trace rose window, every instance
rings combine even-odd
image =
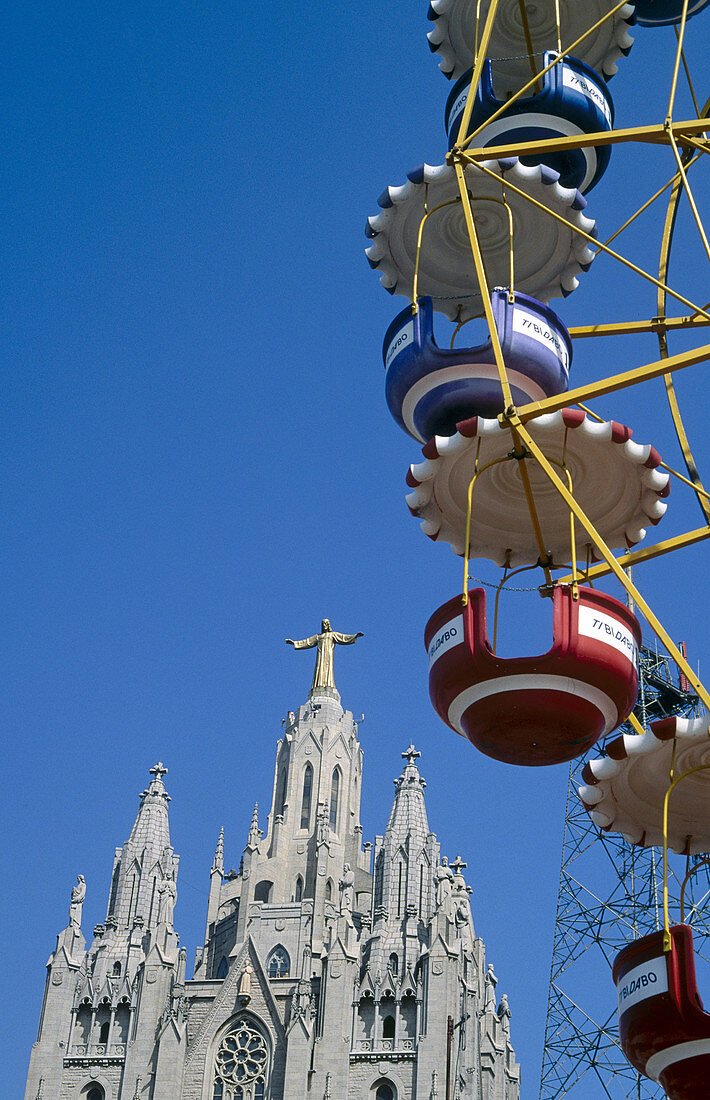
[[[248,1100],[261,1100],[264,1092],[268,1054],[265,1040],[262,1034],[247,1022],[242,1022],[224,1038],[217,1052],[215,1071],[217,1080],[215,1090],[216,1097],[233,1097]]]

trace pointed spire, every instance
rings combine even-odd
[[[262,837],[262,833],[259,828],[258,819],[258,802],[255,802],[247,843],[247,848],[254,848],[258,846],[258,844]]]
[[[224,874],[224,828],[221,827],[213,861],[211,869],[211,873],[218,872],[222,875]]]
[[[169,798],[162,780],[168,770],[161,761],[150,769],[151,781],[140,797],[140,805],[129,837],[122,849],[117,849],[106,921],[114,919],[119,929],[130,931],[136,921],[142,920],[146,929],[155,928],[158,917],[159,887],[169,877],[174,881],[177,874],[178,857],[174,855],[170,840],[168,809]]]
[[[131,832],[130,841],[136,844],[141,840],[160,850],[170,845],[167,804],[171,801],[163,783],[163,776],[167,774],[167,770],[161,761],[148,771],[152,778],[148,786],[140,795],[140,807]]]
[[[402,773],[395,781],[395,797],[387,829],[404,835],[413,828],[423,842],[429,831],[423,793],[426,784],[419,772],[416,761],[421,755],[412,743],[401,755],[405,762]]]

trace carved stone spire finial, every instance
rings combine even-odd
[[[224,828],[221,827],[212,865],[211,872],[218,872],[223,875],[224,871]]]
[[[421,753],[415,749],[414,745],[410,741],[410,745],[405,752],[402,753],[402,758],[406,760],[408,765],[415,765],[417,758],[421,758]]]
[[[255,802],[248,838],[247,847],[256,847],[261,839],[262,835],[258,822],[258,802]]]

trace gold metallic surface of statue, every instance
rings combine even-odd
[[[321,626],[321,632],[302,640],[285,639],[287,644],[293,645],[295,649],[308,649],[317,646],[317,658],[311,688],[311,692],[319,688],[335,689],[334,676],[334,645],[349,645],[355,643],[357,639],[363,636],[362,631],[355,634],[346,634],[333,631],[328,619],[323,619]]]

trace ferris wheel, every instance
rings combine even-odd
[[[368,259],[387,291],[410,299],[388,327],[383,344],[386,402],[398,426],[424,447],[407,474],[407,504],[430,540],[447,543],[464,562],[461,590],[430,616],[425,631],[431,701],[442,721],[487,756],[514,765],[543,766],[586,758],[578,796],[592,826],[662,855],[663,914],[659,929],[632,936],[614,961],[620,1048],[639,1080],[657,1083],[672,1100],[702,1100],[710,1079],[710,1015],[702,1007],[695,975],[693,933],[682,912],[671,914],[672,853],[686,857],[689,881],[710,847],[710,695],[632,577],[633,569],[710,537],[710,496],[702,484],[675,389],[674,374],[710,359],[710,345],[695,338],[710,321],[710,306],[671,285],[671,250],[682,202],[708,261],[710,248],[693,188],[693,168],[709,151],[710,105],[699,102],[684,50],[688,23],[710,0],[621,0],[431,0],[429,44],[451,86],[444,111],[448,150],[441,165],[424,164],[384,191],[367,225]],[[676,28],[666,116],[653,125],[619,128],[608,84],[632,46],[632,25]],[[631,142],[652,146],[671,163],[671,176],[604,242],[600,241],[589,193],[613,166],[615,147]],[[655,310],[645,302],[634,319],[568,327],[549,302],[572,294],[601,253],[651,289]],[[650,440],[638,441],[626,425],[599,415],[589,404],[661,377],[686,473],[665,463]],[[496,652],[500,592],[523,571],[551,603],[552,645],[543,655],[502,657]],[[638,703],[641,615],[706,713],[650,719]],[[575,341],[620,335],[658,338],[655,360],[574,387],[570,382]],[[650,209],[665,204],[657,268],[652,272],[617,249],[616,238]],[[703,525],[658,542],[647,537],[667,513],[671,483],[695,499]],[[500,572],[490,624],[484,588],[470,588],[472,562],[490,561]],[[475,318],[484,318],[489,333],[483,342],[466,347],[458,333]],[[690,335],[693,346],[671,355],[668,333]],[[605,579],[615,579],[624,589],[625,601],[603,590]],[[452,325],[450,338],[434,332],[437,313]],[[693,109],[679,114],[681,81]]]

